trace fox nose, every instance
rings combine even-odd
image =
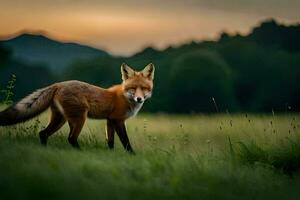
[[[136,100],[138,103],[142,103],[142,98],[141,97],[137,97]]]

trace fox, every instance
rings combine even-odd
[[[47,127],[39,132],[39,136],[41,144],[46,146],[49,137],[59,130],[68,121],[69,129],[68,142],[75,148],[81,149],[78,141],[78,137],[82,129],[87,118],[98,119],[106,119],[106,141],[109,149],[114,149],[114,136],[116,132],[125,150],[131,153],[134,153],[127,134],[125,123],[127,119],[136,115],[142,107],[144,102],[152,96],[154,75],[155,69],[154,64],[150,63],[140,71],[136,71],[124,62],[121,66],[121,75],[122,81],[120,84],[105,88],[100,87],[76,80],[72,80],[55,83],[51,85],[38,90],[27,96],[4,110],[0,114],[0,126],[7,126],[19,123],[24,122],[37,116],[46,110],[50,107],[51,113],[50,121]]]

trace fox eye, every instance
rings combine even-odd
[[[142,87],[142,90],[148,90],[150,89],[146,87]]]
[[[136,91],[135,90],[135,88],[127,88],[127,91],[132,92]]]

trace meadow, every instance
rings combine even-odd
[[[125,152],[116,137],[114,150],[109,150],[105,141],[105,121],[93,120],[88,120],[79,138],[82,150],[75,150],[67,143],[68,125],[64,126],[62,130],[49,138],[48,147],[42,147],[39,142],[38,133],[46,125],[50,113],[46,112],[37,118],[19,125],[8,127],[0,127],[0,192],[2,199],[175,199],[300,199],[300,130],[299,115],[290,113],[269,115],[257,114],[172,115],[158,114],[141,114],[127,121],[128,134],[136,155],[131,155]]]

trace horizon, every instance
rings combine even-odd
[[[130,54],[124,54],[126,55],[119,54],[115,54],[106,49],[100,48],[99,47],[84,43],[79,41],[69,40],[63,40],[50,35],[49,33],[43,30],[21,30],[15,33],[13,33],[9,35],[0,35],[0,41],[6,41],[17,38],[23,35],[40,36],[41,36],[53,41],[63,43],[71,43],[79,45],[85,46],[96,49],[102,51],[104,51],[109,54],[114,56],[129,57],[141,52],[147,48],[152,48],[158,51],[162,51],[170,47],[177,47],[194,42],[215,41],[217,41],[222,33],[227,33],[232,36],[239,34],[244,36],[251,33],[252,30],[260,25],[265,22],[275,21],[278,25],[291,26],[295,26],[300,25],[300,23],[292,23],[288,24],[286,23],[282,23],[277,20],[273,18],[269,18],[261,21],[257,24],[250,28],[249,32],[244,34],[242,34],[239,32],[231,33],[224,31],[225,32],[220,32],[215,38],[195,40],[188,40],[181,43],[174,44],[170,44],[162,48],[159,48],[151,45],[145,46],[144,46],[140,49]]]
[[[117,56],[129,57],[134,55],[146,49],[147,48],[152,48],[158,51],[162,51],[170,47],[177,47],[194,42],[213,41],[217,41],[222,33],[228,33],[228,34],[233,36],[237,34],[243,35],[244,36],[251,33],[252,30],[260,25],[265,22],[275,21],[278,25],[291,26],[300,25],[300,23],[282,23],[277,20],[273,18],[269,18],[269,19],[262,20],[252,27],[250,29],[248,33],[242,34],[239,32],[232,33],[224,31],[225,32],[220,32],[215,38],[205,39],[205,38],[198,40],[188,40],[180,43],[170,44],[162,48],[159,48],[151,45],[145,46],[144,46],[140,49],[130,54],[124,54],[126,55],[119,54],[115,54],[106,49],[100,48],[99,47],[84,43],[79,41],[69,40],[63,40],[51,35],[46,31],[42,30],[27,30],[25,29],[9,35],[0,35],[0,41],[5,41],[20,37],[20,36],[24,35],[41,36],[54,41],[64,43],[71,43],[89,47],[92,48],[103,51],[110,54],[110,55]]]
[[[170,46],[179,46],[194,41],[217,40],[221,32],[245,35],[262,22],[269,19],[275,19],[278,23],[287,25],[300,23],[300,15],[298,11],[300,8],[300,3],[295,0],[287,3],[276,0],[272,2],[270,0],[262,3],[256,0],[251,2],[236,2],[232,0],[229,2],[224,0],[217,2],[213,2],[189,0],[184,3],[178,0],[161,2],[161,5],[157,6],[158,1],[145,1],[127,0],[121,3],[114,1],[110,2],[89,0],[84,2],[78,1],[72,1],[72,5],[68,0],[35,2],[32,0],[16,1],[3,1],[0,10],[0,15],[2,19],[7,19],[0,22],[0,36],[15,36],[25,31],[31,33],[41,33],[51,39],[63,42],[70,42],[88,46],[103,50],[113,55],[122,56],[130,56],[142,50],[147,47],[151,47],[160,50],[164,49]]]

